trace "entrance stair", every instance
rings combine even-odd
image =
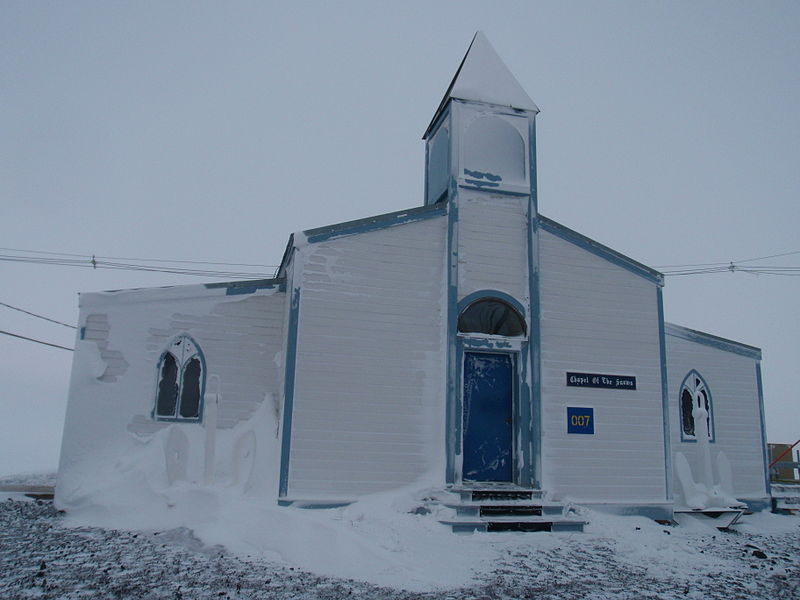
[[[481,485],[479,486],[456,486],[448,488],[435,499],[438,504],[455,512],[449,517],[442,516],[438,521],[449,526],[457,533],[486,532],[557,532],[561,531],[582,532],[586,521],[570,515],[567,507],[560,503],[544,501],[542,491],[505,485],[501,486]]]

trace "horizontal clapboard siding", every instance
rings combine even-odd
[[[527,227],[527,197],[489,196],[484,193],[462,190],[459,197],[458,234],[458,296],[462,298],[476,291],[490,289],[502,291],[517,299],[523,306],[528,306]]]
[[[443,452],[444,376],[444,244],[446,237],[446,219],[442,217],[334,239],[302,248],[299,265],[302,287],[300,305],[290,451],[288,491],[289,497],[352,497],[409,483],[434,468]]]
[[[539,230],[541,336],[543,485],[550,492],[582,501],[665,501],[666,490],[657,285],[578,246],[547,231]],[[566,372],[581,372],[636,376],[637,390],[622,390],[567,387]],[[567,410],[569,406],[594,408],[594,435],[567,434]]]
[[[209,297],[182,300],[172,299],[142,305],[119,302],[109,312],[109,320],[120,336],[130,343],[123,351],[124,355],[135,359],[136,382],[128,380],[129,389],[139,389],[137,412],[130,421],[126,429],[140,435],[147,435],[169,424],[151,419],[158,360],[175,336],[186,333],[196,340],[206,359],[206,378],[216,375],[220,380],[221,401],[219,407],[217,427],[225,429],[250,418],[269,393],[277,399],[282,374],[276,360],[282,349],[284,336],[285,293],[239,296],[223,296],[209,291]],[[121,324],[114,325],[118,313]],[[141,346],[136,345],[141,338]]]
[[[681,442],[681,427],[679,397],[681,385],[687,374],[693,369],[700,373],[708,386],[712,398],[715,441],[711,446],[713,468],[716,474],[716,454],[723,451],[732,465],[734,494],[740,498],[758,498],[766,496],[761,423],[756,368],[757,360],[667,334],[668,380],[669,384],[670,416],[673,452],[682,452],[687,459],[697,479],[701,465],[696,442]],[[675,489],[680,493],[680,487],[676,478]]]

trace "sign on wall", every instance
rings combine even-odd
[[[636,376],[630,376],[603,374],[588,373],[566,372],[566,386],[617,389],[623,389],[636,390]]]
[[[567,407],[567,434],[594,434],[594,423],[593,408],[581,407]]]

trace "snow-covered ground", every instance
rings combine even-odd
[[[604,599],[641,598],[762,598],[771,600],[800,598],[800,518],[765,514],[747,516],[734,532],[722,532],[691,519],[671,528],[640,518],[584,513],[590,523],[585,534],[517,533],[454,535],[428,515],[395,514],[374,508],[378,500],[341,509],[323,510],[284,509],[286,527],[274,530],[274,541],[263,546],[288,548],[284,554],[249,552],[245,543],[231,549],[214,543],[223,533],[185,528],[130,530],[89,526],[59,512],[47,501],[25,501],[7,495],[0,503],[0,598],[298,598],[591,598]],[[49,477],[4,479],[1,483],[47,483]],[[255,524],[258,535],[271,535]]]

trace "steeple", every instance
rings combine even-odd
[[[522,87],[496,52],[484,34],[479,30],[474,36],[470,45],[423,137],[427,138],[433,126],[451,98],[497,105],[538,113],[539,109]]]
[[[512,194],[532,197],[535,206],[534,121],[539,109],[499,57],[483,33],[477,32],[422,138],[426,141],[426,175],[425,204],[432,204],[453,199],[456,189],[471,189],[493,194]]]

